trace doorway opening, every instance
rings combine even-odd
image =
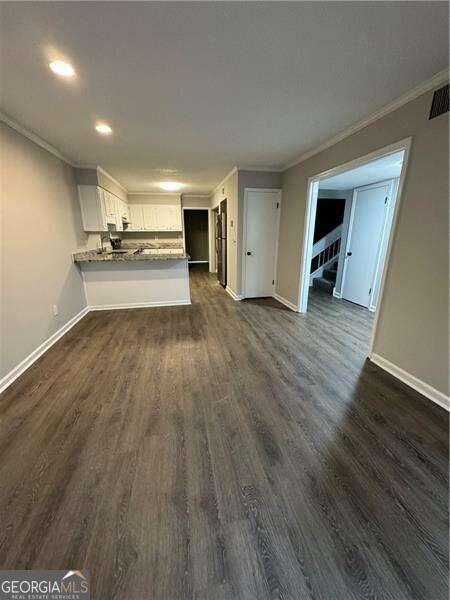
[[[217,255],[217,237],[219,214],[219,205],[211,210],[210,214],[211,220],[210,227],[211,225],[210,240],[211,247],[210,254],[210,267],[209,269],[211,273],[217,273],[217,262],[218,264]]]
[[[209,265],[210,261],[210,212],[208,208],[191,208],[183,207],[183,219],[184,235],[185,251],[190,257],[189,264],[200,264]]]
[[[383,291],[383,287],[406,169],[411,139],[407,139],[318,175],[309,180],[299,299],[299,312],[307,312],[309,299],[332,314],[337,302],[345,302],[351,311],[351,305],[369,316],[374,313],[372,335],[369,345],[369,354],[371,353]]]

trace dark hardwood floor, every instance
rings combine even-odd
[[[372,317],[358,306],[313,293],[307,316],[297,315],[271,299],[234,302],[202,268],[191,273],[192,306],[98,312],[89,314],[0,396],[1,434],[0,438],[1,498],[0,566],[5,569],[91,569],[92,599],[148,600],[385,599],[441,600],[448,598],[448,417],[446,412],[364,360]]]

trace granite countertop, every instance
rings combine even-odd
[[[122,248],[128,251],[124,253],[119,253],[105,252],[100,254],[95,250],[79,252],[72,254],[75,263],[92,262],[113,262],[136,261],[181,260],[189,259],[189,255],[184,252],[180,254],[169,253],[153,254],[146,254],[142,252],[142,246],[137,247]],[[161,248],[161,246],[150,246],[145,243],[145,248]],[[174,249],[180,247],[172,246],[164,247],[164,249]]]

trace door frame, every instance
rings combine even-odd
[[[182,211],[183,219],[182,218],[183,246],[185,253],[186,251],[185,231],[184,216],[184,211],[189,210],[204,210],[208,211],[208,256],[209,272],[214,272],[211,270],[213,266],[211,263],[212,251],[213,251],[212,244],[211,226],[212,220],[212,209],[209,207],[200,206],[202,207],[182,207]],[[188,261],[194,264],[197,263],[204,263],[207,261]]]
[[[383,268],[377,304],[369,347],[368,356],[372,355],[375,337],[377,330],[380,311],[383,303],[386,276],[391,257],[393,240],[397,231],[398,219],[403,195],[404,185],[409,161],[412,137],[408,137],[338,166],[319,173],[308,178],[306,204],[303,224],[303,240],[300,250],[300,274],[297,312],[306,313],[309,293],[309,274],[316,213],[319,182],[332,176],[338,175],[356,167],[371,162],[376,159],[403,150],[404,154],[402,167],[397,190],[396,201]]]
[[[348,262],[345,258],[350,248],[353,229],[355,211],[358,192],[381,187],[389,186],[389,198],[391,202],[393,198],[393,192],[395,188],[394,179],[389,179],[378,182],[358,187],[353,190],[352,203],[349,221],[346,243],[344,250],[344,260],[341,283],[341,297],[344,298],[344,293],[347,271]],[[376,259],[374,275],[372,280],[371,291],[369,298],[368,310],[374,313],[376,309],[373,305],[372,300],[375,289],[374,285],[381,266],[380,262],[382,245],[385,239],[389,213],[390,204],[385,211],[381,234],[380,245]],[[394,211],[397,201],[398,194],[396,194],[394,200]]]
[[[217,273],[217,256],[216,233],[216,218],[219,211],[218,205],[210,209],[210,262],[209,269],[210,273]]]
[[[274,284],[272,287],[272,296],[274,295],[277,283],[277,268],[278,258],[279,238],[280,220],[282,196],[282,190],[279,188],[256,188],[246,187],[244,190],[243,213],[242,253],[241,260],[242,286],[241,284],[242,293],[242,298],[246,298],[246,255],[247,229],[247,200],[249,192],[276,192],[278,195],[278,200],[279,205],[277,218],[276,229],[275,251]]]

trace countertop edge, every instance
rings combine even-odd
[[[79,257],[73,257],[73,261],[78,264],[87,263],[121,263],[146,262],[169,261],[174,261],[189,260],[189,255],[164,255],[154,256],[142,255],[138,257],[103,257],[93,258],[89,257],[85,258]]]

